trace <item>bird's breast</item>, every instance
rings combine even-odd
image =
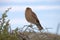
[[[30,12],[26,12],[25,15],[27,21],[30,21],[31,19],[31,13]]]

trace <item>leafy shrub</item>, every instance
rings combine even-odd
[[[15,29],[15,33],[13,34],[9,32],[12,30],[8,31],[10,28],[9,21],[11,20],[6,20],[7,14],[6,16],[7,12],[12,8],[8,8],[2,15],[2,17],[0,19],[0,40],[19,40],[19,39],[17,35],[17,31],[19,31]]]

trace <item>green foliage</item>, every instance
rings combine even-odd
[[[18,32],[17,34],[18,29],[16,27],[15,32],[14,34],[13,34],[8,31],[10,28],[9,21],[11,20],[6,20],[7,14],[6,16],[7,12],[12,8],[8,8],[2,15],[2,17],[0,19],[0,40],[19,40],[18,35],[17,37]]]

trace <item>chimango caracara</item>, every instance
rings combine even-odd
[[[25,14],[26,20],[32,24],[35,24],[38,28],[40,30],[44,29],[43,28],[40,23],[36,15],[32,10],[31,8],[27,7],[25,11]]]

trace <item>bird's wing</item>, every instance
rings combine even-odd
[[[35,13],[33,12],[32,11],[32,16],[36,21],[39,25],[40,24],[38,19]]]

